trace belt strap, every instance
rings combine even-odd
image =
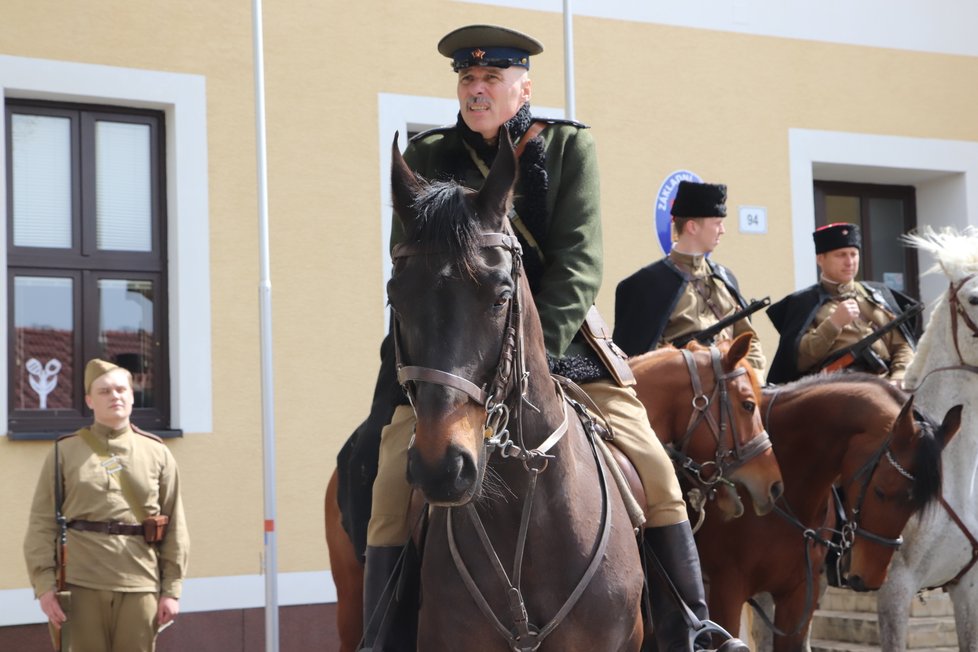
[[[120,522],[98,522],[82,520],[73,520],[67,523],[67,527],[71,529],[117,535],[143,535],[144,530],[142,525],[122,523]]]

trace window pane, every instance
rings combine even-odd
[[[873,242],[867,243],[872,249],[873,270],[866,270],[871,273],[871,279],[882,282],[891,288],[900,291],[906,291],[905,266],[905,249],[899,239],[904,230],[903,201],[899,199],[877,198],[869,198],[869,219]]]
[[[96,209],[97,247],[102,250],[150,251],[152,246],[151,229],[151,204],[150,129],[149,125],[102,121],[97,121],[96,126]]]
[[[14,410],[72,408],[74,344],[73,293],[72,278],[17,276],[14,280],[14,356],[15,368],[14,391]]]
[[[19,247],[71,248],[71,124],[69,118],[20,114],[12,114],[13,244]]]
[[[153,323],[155,298],[152,281],[103,279],[98,281],[99,295],[99,356],[128,369],[133,374],[134,407],[154,407],[153,375],[156,349],[154,341]]]

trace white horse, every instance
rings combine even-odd
[[[938,262],[934,269],[941,269],[950,281],[949,288],[936,303],[914,359],[905,377],[905,386],[915,393],[915,406],[932,415],[942,415],[953,405],[964,404],[961,430],[945,449],[943,455],[943,498],[946,504],[937,504],[909,521],[903,532],[904,544],[893,558],[888,575],[878,594],[878,610],[882,649],[891,652],[906,650],[908,611],[915,594],[927,588],[946,587],[953,601],[959,648],[970,652],[978,652],[978,485],[978,229],[968,227],[962,234],[946,229],[940,232],[929,229],[905,238],[908,243],[934,255]]]

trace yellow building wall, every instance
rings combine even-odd
[[[394,134],[378,133],[378,93],[454,98],[454,79],[446,60],[435,52],[435,43],[446,31],[465,23],[490,22],[514,26],[542,39],[548,50],[533,61],[534,104],[561,107],[564,101],[561,15],[445,1],[296,2],[265,5],[265,51],[277,448],[279,566],[282,572],[320,570],[329,566],[323,538],[322,495],[339,448],[369,408],[383,328],[378,142],[388,143]],[[577,119],[593,126],[602,172],[606,265],[599,305],[610,322],[616,281],[661,256],[653,228],[654,198],[662,179],[680,167],[729,186],[728,232],[714,256],[736,272],[746,296],[779,298],[794,289],[787,130],[797,128],[978,141],[978,84],[978,59],[851,46],[580,17],[575,19]],[[263,542],[261,406],[259,357],[258,232],[250,2],[173,2],[9,0],[0,23],[0,54],[202,75],[206,79],[209,171],[214,431],[168,441],[180,464],[192,538],[191,577],[259,574]],[[21,548],[30,497],[47,444],[0,440],[0,494],[7,533],[0,541],[0,590],[27,587]],[[769,233],[746,236],[737,232],[736,205],[766,206]],[[755,318],[769,359],[776,348],[776,335],[764,316]]]

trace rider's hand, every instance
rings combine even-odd
[[[858,305],[855,299],[846,299],[838,304],[835,310],[829,318],[840,330],[845,326],[853,322],[860,314]]]
[[[52,625],[59,630],[67,618],[58,601],[55,590],[52,589],[41,595],[39,599],[41,608]]]

